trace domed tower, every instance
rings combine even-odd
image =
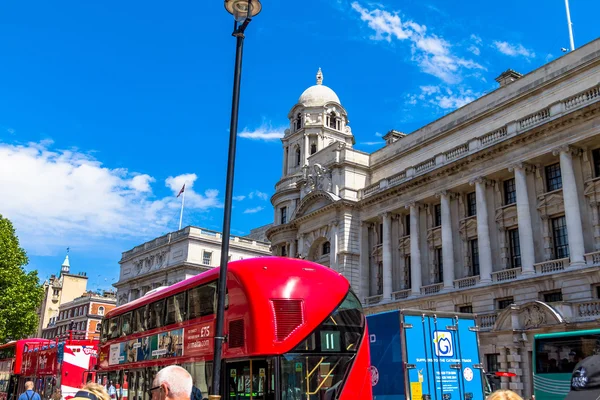
[[[335,92],[323,84],[323,73],[319,67],[316,77],[316,84],[305,90],[288,114],[290,125],[282,139],[283,151],[283,167],[282,176],[271,199],[274,209],[274,226],[266,233],[273,244],[273,254],[285,256],[302,256],[298,247],[296,218],[299,206],[309,193],[322,193],[330,201],[339,200],[339,190],[342,174],[332,172],[331,165],[335,163],[335,158],[341,148],[351,148],[355,142],[349,124],[347,113]]]
[[[300,173],[303,166],[308,164],[309,157],[335,142],[341,142],[350,147],[354,144],[354,138],[348,125],[347,112],[343,107],[336,93],[330,88],[323,84],[323,73],[319,67],[316,77],[316,84],[305,90],[300,97],[297,104],[291,109],[288,115],[290,126],[285,132],[285,136],[282,140],[284,153],[283,162],[283,177]]]

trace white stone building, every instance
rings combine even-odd
[[[219,265],[221,254],[221,233],[197,227],[190,226],[154,239],[123,253],[120,262],[120,280],[113,285],[117,290],[117,304],[121,305],[145,295],[149,291],[158,287],[170,285],[188,278]],[[257,241],[251,238],[230,236],[229,261],[270,255],[270,248],[268,243]]]
[[[322,74],[318,74],[317,85],[307,88],[289,114],[290,126],[283,139],[283,174],[271,199],[275,212],[274,226],[266,233],[275,254],[307,258],[330,266],[346,276],[371,313],[399,308],[471,312],[478,314],[481,344],[488,370],[509,370],[518,374],[515,378],[503,378],[503,384],[529,398],[532,392],[532,337],[536,333],[598,327],[600,305],[600,40],[596,40],[526,75],[509,70],[498,77],[500,88],[407,135],[393,130],[386,134],[384,147],[372,154],[355,150],[347,114],[336,94],[322,84]]]

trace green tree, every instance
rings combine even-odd
[[[40,284],[36,271],[26,272],[23,267],[29,262],[24,250],[19,246],[19,242],[12,224],[9,220],[0,216],[0,343],[25,337],[34,333],[37,327],[38,321],[37,310],[41,303],[43,296],[43,289]]]

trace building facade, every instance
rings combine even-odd
[[[38,310],[38,328],[36,333],[36,337],[41,337],[43,331],[48,325],[52,319],[56,319],[61,305],[71,301],[80,296],[86,291],[87,282],[88,278],[85,273],[71,274],[70,267],[69,256],[67,255],[61,267],[61,273],[57,276],[52,274],[48,281],[43,282],[44,293],[42,302]]]
[[[104,315],[111,310],[116,307],[116,296],[114,292],[110,291],[105,291],[102,295],[92,292],[87,292],[72,301],[61,304],[57,316],[51,318],[47,326],[43,329],[41,337],[51,339],[69,334],[71,330],[77,338],[94,339],[99,339],[101,321]]]
[[[330,266],[346,276],[370,313],[401,308],[477,313],[482,349],[488,369],[516,372],[517,377],[503,378],[502,385],[530,398],[532,391],[532,338],[537,333],[597,327],[600,314],[600,91],[600,40],[596,40],[526,75],[509,70],[497,78],[500,88],[408,135],[392,130],[384,138],[383,148],[371,154],[355,150],[347,114],[334,92],[322,85],[322,73],[317,75],[317,85],[306,90],[288,115],[291,124],[283,139],[283,174],[271,199],[275,213],[275,225],[266,232],[275,254],[305,258]]]
[[[221,233],[191,226],[178,231],[170,233],[143,244],[123,253],[120,262],[120,279],[113,285],[117,290],[117,303],[121,305],[145,295],[149,291],[162,286],[167,286],[196,275],[219,265],[221,254]],[[262,242],[244,237],[230,236],[229,261],[271,255],[269,243]]]

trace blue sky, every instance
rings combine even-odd
[[[146,240],[178,228],[179,199],[174,198],[185,180],[188,186],[184,224],[221,230],[235,40],[230,35],[233,21],[220,0],[165,2],[132,0],[95,2],[63,1],[59,4],[33,0],[3,2],[0,8],[0,47],[3,58],[0,77],[0,213],[11,219],[30,258],[29,268],[38,269],[42,278],[58,271],[68,246],[73,271],[88,271],[91,288],[110,286],[117,278],[120,253]],[[494,78],[508,67],[525,74],[561,56],[561,47],[570,47],[563,0],[504,1],[500,2],[421,0],[367,2],[363,0],[309,0],[298,2],[264,0],[262,13],[250,23],[245,44],[232,233],[247,234],[251,228],[271,222],[273,214],[269,199],[281,174],[281,136],[288,123],[286,115],[304,89],[315,83],[315,72],[321,66],[325,84],[335,90],[348,111],[358,149],[371,152],[382,146],[381,135],[391,129],[408,133],[497,88]],[[596,38],[599,6],[595,0],[570,1],[576,48]]]

